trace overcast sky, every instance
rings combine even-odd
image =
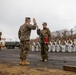
[[[31,16],[31,21],[33,17],[36,18],[37,22],[37,23],[42,30],[42,24],[44,21],[47,22],[48,26],[48,28],[52,31],[64,29],[70,29],[74,27],[75,25],[76,27],[76,0],[0,0],[0,31],[4,32],[3,33],[3,35],[2,36],[6,38],[11,38],[9,39],[17,40],[18,36],[18,30],[20,26],[24,23],[25,17],[29,16],[30,18]],[[32,33],[31,38],[35,38],[37,35],[36,36],[36,31],[32,31]]]

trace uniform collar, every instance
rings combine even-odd
[[[47,28],[43,28],[43,30],[47,30]]]

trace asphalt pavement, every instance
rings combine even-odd
[[[60,52],[58,53],[48,52],[49,54],[49,61],[47,62],[42,62],[40,61],[41,57],[40,52],[35,52],[29,51],[29,54],[27,60],[31,62],[31,64],[27,66],[36,67],[45,67],[57,69],[63,69],[63,66],[66,65],[76,66],[76,52],[74,53],[67,53],[69,52],[65,53]],[[19,57],[20,49],[19,48],[11,49],[2,48],[2,50],[0,52],[0,63],[2,63],[12,65],[19,65],[20,60]]]

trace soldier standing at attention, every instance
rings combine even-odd
[[[48,48],[49,50],[48,45],[51,40],[51,34],[49,28],[47,28],[47,23],[45,22],[43,22],[42,26],[43,24],[43,30],[38,29],[38,26],[37,29],[37,33],[40,37],[41,50],[41,55],[43,63],[44,62],[48,61]],[[41,38],[40,33],[43,34],[44,42],[43,44],[43,40]]]
[[[26,17],[25,22],[22,26],[21,25],[18,33],[18,36],[20,40],[20,45],[21,51],[20,56],[21,62],[20,60],[20,65],[27,65],[31,63],[27,61],[26,61],[30,47],[30,43],[28,42],[30,42],[30,38],[31,30],[35,30],[37,25],[35,18],[33,18],[33,21],[34,25],[30,24],[31,21],[29,17]]]

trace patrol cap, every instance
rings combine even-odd
[[[25,20],[30,20],[31,22],[30,17],[26,17]]]
[[[47,23],[45,22],[44,21],[42,25],[46,25],[47,27]]]

